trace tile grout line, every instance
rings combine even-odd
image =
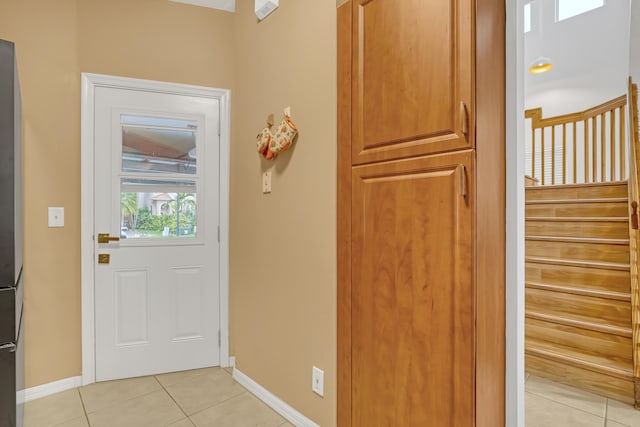
[[[153,377],[155,381],[159,384],[161,388],[171,399],[185,416],[189,421],[192,425],[193,423],[189,416],[171,394],[165,387],[158,379],[155,374]]]
[[[586,414],[600,418],[602,418],[606,421],[606,416],[604,419],[603,417],[584,410],[558,401],[536,393],[530,391],[526,391],[526,392],[546,400],[552,402],[556,403],[565,407],[580,411]],[[606,414],[606,407],[607,403],[606,402],[606,397],[605,400],[605,416]]]
[[[89,427],[91,427],[91,423],[90,423],[87,411],[85,405],[83,397],[79,387],[76,389],[79,395],[81,402],[85,418]]]
[[[153,390],[121,400],[116,400],[103,407],[92,412],[92,413],[96,413],[104,410],[131,400],[136,399],[147,396],[156,392],[163,390],[164,389],[160,383],[161,388],[159,389]],[[154,374],[149,376],[139,377],[125,378],[120,380],[125,380],[135,378],[146,378],[151,377],[155,378]],[[121,381],[119,380],[111,380],[106,382],[115,381]],[[85,411],[87,415],[88,420],[88,414],[85,407]],[[96,382],[92,384],[97,384]],[[84,409],[84,402],[83,407]]]
[[[232,377],[230,373],[223,368],[219,368],[220,370],[225,372],[230,375],[233,382],[241,387],[243,391],[235,395],[229,397],[212,405],[205,408],[199,410],[190,415],[186,414],[186,413],[180,405],[174,398],[171,394],[164,386],[156,377],[155,375],[153,376],[156,380],[171,398],[178,406],[182,412],[186,415],[189,420],[193,423],[190,417],[212,408],[242,395],[246,393],[251,394],[248,390],[241,385]],[[188,379],[179,381],[170,385],[174,385],[180,382],[190,380]],[[207,373],[204,373],[195,377],[199,377]]]
[[[252,395],[249,391],[245,389],[243,392],[225,399],[212,405],[197,411],[192,414],[191,416],[193,416],[202,412],[210,409],[220,405],[233,399],[243,395],[243,394],[247,394]]]

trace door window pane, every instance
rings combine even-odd
[[[121,238],[134,239],[160,239],[193,238],[197,236],[197,194],[195,181],[171,181],[132,179],[122,179],[120,196],[121,204]]]
[[[137,172],[195,174],[197,157],[196,148],[196,135],[197,125],[196,121],[127,115],[121,115],[122,144],[122,169],[125,173]]]
[[[531,15],[531,3],[528,3],[524,5],[524,32],[527,33],[531,31],[531,22],[532,24]]]
[[[557,0],[557,21],[559,21],[573,17],[592,10],[604,6],[604,0]]]

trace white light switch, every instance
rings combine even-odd
[[[64,207],[48,207],[48,227],[64,227]]]
[[[267,171],[263,173],[262,185],[262,189],[263,193],[270,193],[271,191],[271,177],[272,173],[271,171]]]

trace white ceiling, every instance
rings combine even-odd
[[[205,7],[227,11],[231,12],[235,12],[235,0],[169,0],[171,1],[188,4]]]

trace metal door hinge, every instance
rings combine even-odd
[[[218,224],[217,229],[217,239],[219,243],[220,241],[220,227]]]
[[[221,344],[221,332],[222,331],[218,330],[218,345],[220,348]]]
[[[458,176],[459,182],[459,192],[461,197],[466,198],[467,196],[467,180],[466,167],[463,165],[459,165],[458,168],[459,172]]]
[[[466,105],[462,100],[460,103],[460,124],[461,132],[466,136],[464,137],[468,137],[469,129],[469,116],[468,111]]]

